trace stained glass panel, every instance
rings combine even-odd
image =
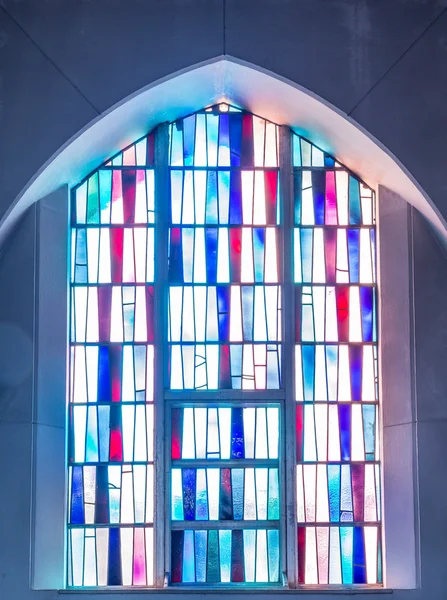
[[[227,105],[219,105],[170,125],[170,198],[169,217],[168,324],[167,340],[169,349],[167,387],[171,390],[277,390],[281,388],[282,309],[282,289],[280,284],[278,126]],[[263,404],[247,407],[243,395],[227,404],[178,405],[174,400],[171,411],[171,583],[277,583],[279,579],[280,536],[279,532],[280,512],[279,439],[280,407]]]
[[[155,172],[155,135],[147,135],[116,154],[75,188],[71,205],[71,254],[70,381],[68,399],[68,586],[151,586],[164,575],[154,571],[154,526],[169,532],[163,544],[170,544],[165,572],[171,585],[280,585],[285,553],[284,509],[287,504],[283,449],[296,454],[293,488],[296,493],[296,559],[299,585],[381,584],[382,578],[381,493],[378,376],[378,355],[375,193],[334,158],[300,136],[292,134],[293,195],[291,243],[293,294],[283,294],[284,252],[290,252],[281,215],[289,213],[280,190],[279,126],[222,102],[170,124],[164,141],[165,155],[156,157],[168,169]],[[154,467],[155,407],[165,415],[166,477]],[[164,513],[154,525],[154,481],[166,489]],[[284,389],[282,362],[293,368],[293,389]],[[283,410],[291,400],[296,417],[286,424]],[[155,192],[161,171],[168,176]],[[166,237],[155,225],[166,221]],[[281,430],[295,438],[284,441]],[[292,324],[282,322],[287,313]]]
[[[279,436],[280,426],[280,406],[240,407],[235,402],[233,407],[173,407],[171,414],[171,503],[170,507],[172,534],[171,583],[277,583],[279,578],[280,533],[281,497],[279,464],[280,452]]]
[[[154,229],[155,213],[153,156],[154,139],[151,134],[120,153],[76,188],[73,193],[72,214],[70,370],[68,437],[68,586],[151,586],[154,580],[153,540],[154,496],[153,446],[154,426]]]
[[[210,584],[241,583],[276,583],[279,579],[279,535],[277,530],[255,529],[229,529],[189,530],[173,530],[171,539],[172,557],[172,583],[206,583]]]
[[[375,251],[375,201],[373,192],[332,158],[296,134],[293,138],[294,201],[295,361],[297,493],[298,584],[381,584],[381,491],[378,422],[377,315]]]
[[[225,460],[262,459],[278,460],[279,454],[279,408],[270,406],[254,407],[220,407],[213,407],[187,408],[173,407],[171,414],[171,456],[173,460],[188,459]]]
[[[170,125],[169,289],[169,388],[174,389],[275,389],[281,388],[281,288],[279,284],[279,200],[278,127],[267,121],[224,105],[191,116]]]

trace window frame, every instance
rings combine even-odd
[[[38,289],[36,295],[38,310],[37,316],[39,324],[38,330],[43,331],[46,324],[50,323],[52,319],[50,307],[51,303],[48,303],[48,298],[59,298],[64,289],[66,294],[67,292],[69,283],[66,277],[66,269],[63,273],[63,280],[61,277],[61,266],[64,262],[63,257],[67,257],[68,244],[65,247],[65,253],[59,254],[59,261],[54,261],[53,257],[59,253],[49,251],[49,246],[46,242],[48,233],[55,230],[59,231],[58,240],[61,241],[60,228],[65,226],[69,231],[68,221],[67,204],[68,188],[64,187],[48,197],[45,201],[40,202],[38,206],[37,245],[37,279],[39,283]],[[48,445],[47,440],[43,440],[41,435],[39,436],[38,428],[41,424],[37,421],[34,426],[36,429],[34,437],[35,477],[33,506],[34,510],[33,563],[32,585],[37,589],[55,589],[64,587],[64,583],[58,583],[51,585],[51,580],[55,579],[49,571],[43,578],[42,576],[43,568],[42,563],[50,563],[40,555],[39,548],[42,549],[42,542],[43,526],[45,522],[47,527],[53,514],[51,510],[43,509],[44,500],[49,498],[48,490],[44,489],[45,480],[48,484],[48,472],[46,475],[39,471],[39,465],[43,467],[45,462],[45,448],[48,452]],[[55,393],[50,400],[45,395],[43,390],[50,380],[50,375],[42,369],[43,359],[48,352],[50,347],[48,340],[43,339],[39,337],[39,343],[36,352],[36,362],[37,378],[40,383],[36,388],[36,392],[35,403],[38,409],[45,412],[53,410],[56,406]],[[411,230],[411,213],[412,209],[407,206],[405,202],[398,198],[394,198],[394,202],[397,207],[393,213],[395,221],[397,221],[400,228],[400,243],[404,257],[411,268],[410,254],[408,247],[409,238]],[[391,243],[392,232],[381,232],[382,212],[379,207],[379,200],[386,198],[389,205],[390,203],[388,190],[380,189],[377,206],[379,213],[376,223],[380,238],[380,244],[386,244],[386,238]],[[383,387],[386,387],[387,375],[392,369],[384,368],[384,359],[386,354],[390,352],[389,343],[386,348],[382,348],[383,338],[380,339],[379,350],[380,355],[379,362],[379,368],[381,372],[380,378],[382,389],[382,393],[380,397],[384,399]],[[404,316],[409,324],[409,328],[405,329],[411,339],[411,298],[409,293],[404,303]],[[59,338],[59,342],[66,337],[67,327],[67,323],[58,323],[54,335]],[[380,250],[378,248],[378,265],[380,264],[378,276],[378,283],[381,283],[382,273],[385,270],[389,274],[394,268],[389,269],[389,262],[384,270],[385,263],[380,260],[381,256]],[[163,493],[161,500],[158,493],[156,497],[156,502],[161,502],[158,509],[162,508],[161,513],[161,518],[166,518],[166,511],[165,509],[166,497]],[[296,531],[296,516],[294,506],[289,506],[289,512],[286,516],[290,524],[289,513],[293,515],[293,525],[288,525]],[[387,321],[389,326],[392,322],[388,313],[386,319],[380,318],[379,323],[380,332],[383,331]],[[57,527],[57,535],[52,546],[60,551],[61,547],[60,542],[60,534],[59,527]],[[281,186],[282,194],[287,193],[286,186],[286,179],[282,175],[281,182]],[[386,467],[391,456],[391,452],[389,457],[385,457],[383,464],[384,478],[386,482]],[[162,588],[164,582],[164,572],[161,576],[161,569],[157,570],[157,564],[155,573],[160,571],[159,580]],[[401,366],[401,380],[403,371],[407,369],[405,373],[405,379],[408,379],[408,365]],[[387,519],[386,515],[388,511],[385,508],[388,504],[383,502],[385,511],[383,527],[386,528]],[[54,555],[54,551],[50,551],[51,558],[54,566],[59,562]],[[392,426],[393,424],[386,425],[386,415],[383,424],[383,434],[386,439],[385,429]],[[399,269],[402,273],[402,263],[394,264],[395,275]],[[50,488],[59,490],[57,495],[60,499],[61,486],[52,484]],[[386,303],[386,297],[382,293],[380,296],[381,308]],[[73,593],[83,593],[88,590],[72,589],[66,592]],[[159,442],[155,442],[155,458],[157,461]],[[384,566],[389,570],[388,560],[386,554],[384,554]],[[407,281],[408,286],[410,289],[411,271],[409,267]],[[290,141],[290,128],[281,127],[280,132],[287,131]],[[388,484],[383,491],[383,499],[388,496]],[[399,317],[400,311],[394,310],[393,320]],[[60,448],[60,441],[54,440],[54,447]],[[405,345],[411,356],[411,343]],[[57,283],[55,285],[47,286],[50,274],[50,281]],[[157,514],[157,508],[155,510],[154,522],[160,518]],[[161,591],[157,588],[151,589],[147,587],[145,591]],[[198,593],[201,588],[195,588],[190,592]],[[65,552],[63,552],[63,564],[65,573]],[[283,371],[283,380],[285,381],[287,371]],[[387,277],[387,285],[390,286],[390,281],[391,277]],[[289,556],[289,570],[290,564],[294,565],[295,561],[291,561]],[[65,531],[65,509],[64,514],[63,528]],[[294,469],[296,462],[294,457],[292,463]],[[317,588],[322,591],[325,589],[322,585]],[[218,594],[222,588],[220,587],[215,589]],[[155,423],[158,423],[158,418],[164,415],[160,415],[155,419]],[[238,592],[245,593],[245,589],[239,589]],[[59,582],[61,581],[60,572],[57,578]],[[294,411],[295,403],[290,402]],[[389,221],[389,213],[384,215]],[[293,583],[289,575],[289,585]],[[382,588],[378,591],[386,591],[387,588]],[[157,527],[158,531],[163,531],[163,528]],[[289,194],[293,192],[292,188],[289,188]],[[407,309],[408,318],[406,317],[405,309]],[[385,405],[381,402],[382,411]],[[52,475],[54,475],[54,471],[49,469]],[[56,477],[58,483],[60,484],[59,477]],[[414,464],[409,467],[414,470]],[[290,544],[288,544],[288,554],[290,549]],[[43,290],[46,291],[42,299]],[[156,409],[156,413],[163,413]],[[283,286],[287,285],[284,279]],[[156,542],[155,549],[159,548]],[[160,555],[158,563],[162,560]],[[392,379],[388,376],[388,382]],[[113,591],[112,587],[107,590]],[[65,467],[64,469],[64,480],[65,478]],[[62,389],[59,383],[58,388]],[[401,288],[397,293],[401,293]],[[292,301],[288,304],[292,306]],[[47,461],[49,457],[47,451]],[[160,553],[156,551],[158,557]],[[46,584],[41,580],[46,580]],[[331,591],[330,586],[327,591]],[[369,586],[369,590],[374,591]],[[393,353],[396,348],[394,345]],[[283,257],[286,258],[286,252]],[[62,489],[65,490],[65,484]],[[285,352],[282,353],[284,358]],[[50,503],[55,506],[54,502]],[[304,589],[308,589],[307,585]],[[258,590],[262,593],[262,589]],[[44,516],[43,520],[40,518]]]

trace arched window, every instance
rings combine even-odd
[[[333,158],[291,131],[227,104],[219,104],[164,126],[117,154],[73,190],[72,205],[71,322],[69,407],[68,586],[243,585],[271,586],[381,584],[380,473],[378,442],[377,319],[374,192]]]

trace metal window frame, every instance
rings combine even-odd
[[[171,492],[170,475],[171,465],[178,468],[190,465],[191,461],[172,461],[170,454],[171,419],[170,413],[173,406],[197,407],[211,402],[230,407],[237,401],[237,407],[264,406],[279,406],[279,460],[227,461],[194,461],[194,465],[199,467],[278,467],[280,487],[280,521],[188,521],[188,529],[215,529],[223,526],[228,529],[238,528],[263,529],[278,528],[280,537],[280,579],[278,584],[267,583],[247,584],[250,588],[263,589],[274,589],[280,587],[295,587],[295,577],[292,573],[296,554],[296,522],[294,504],[295,475],[294,450],[294,419],[290,418],[294,409],[293,364],[285,358],[286,353],[293,357],[293,328],[284,324],[295,318],[292,302],[282,302],[282,331],[281,350],[282,388],[275,390],[165,390],[168,343],[163,337],[168,321],[167,293],[169,288],[167,280],[168,230],[167,209],[169,202],[170,186],[169,179],[171,170],[211,170],[207,167],[169,167],[169,123],[162,123],[155,131],[155,198],[156,224],[155,245],[156,249],[155,288],[157,321],[154,346],[158,346],[158,363],[155,368],[155,468],[158,469],[155,484],[155,562],[154,581],[155,587],[168,587],[170,583],[171,531],[182,527],[183,522],[172,522],[170,515]],[[278,171],[280,184],[280,222],[277,227],[280,247],[279,253],[282,294],[284,300],[286,291],[284,274],[290,273],[289,282],[291,287],[293,203],[292,132],[287,126],[277,126],[279,135],[279,162],[278,167],[256,169]],[[207,585],[195,584],[175,584],[175,588],[180,587],[202,589]],[[226,167],[219,170],[237,170],[237,167]],[[287,476],[293,469],[293,477]]]
[[[154,590],[168,586],[171,555],[171,531],[181,527],[182,522],[172,523],[170,516],[170,466],[181,467],[188,466],[188,461],[171,461],[169,440],[171,433],[170,411],[173,406],[196,407],[210,402],[225,406],[233,406],[237,398],[239,407],[252,406],[280,406],[280,452],[278,461],[258,460],[239,462],[234,467],[278,467],[280,486],[280,584],[246,584],[248,589],[266,590],[282,586],[290,588],[299,588],[297,572],[296,458],[294,355],[295,347],[295,319],[293,270],[294,170],[348,170],[343,167],[293,167],[292,130],[287,126],[278,126],[279,138],[279,167],[260,170],[278,170],[280,185],[280,222],[278,227],[279,255],[281,279],[277,284],[282,287],[282,336],[281,347],[282,388],[278,390],[221,390],[211,391],[165,390],[168,344],[166,340],[168,304],[167,260],[168,250],[168,209],[170,189],[169,144],[169,123],[163,123],[155,129],[155,221],[154,225],[155,247],[154,282],[155,301],[154,346],[157,350],[154,354],[154,471],[155,476],[154,496]],[[247,521],[188,521],[188,529],[213,529],[223,525],[228,529],[247,527]],[[194,466],[231,467],[233,461],[210,461],[194,461]],[[278,526],[278,521],[249,521],[249,527],[267,529]],[[183,585],[187,589],[206,590],[206,584],[176,584],[176,588]],[[175,167],[171,170],[195,170],[201,167]],[[112,166],[100,168],[123,170],[128,167]],[[311,523],[312,526],[330,526],[334,523]],[[237,584],[237,590],[243,592],[244,586]],[[220,170],[234,170],[234,167],[225,167]],[[321,585],[318,589],[323,590],[329,586]],[[218,584],[217,589],[229,584]],[[364,228],[377,227],[377,223]],[[200,170],[209,170],[207,166]]]

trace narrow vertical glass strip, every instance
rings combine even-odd
[[[374,192],[336,161],[309,142],[294,135],[294,268],[290,270],[295,280],[295,354],[297,499],[298,546],[297,567],[299,584],[380,584],[380,481],[374,478],[374,470],[380,467],[377,432],[378,394],[376,359],[377,353],[377,316],[375,310],[376,289]]]

